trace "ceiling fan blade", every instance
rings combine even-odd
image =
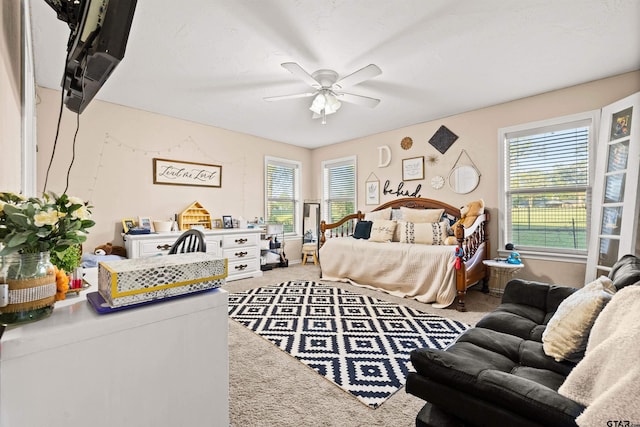
[[[270,101],[268,102],[290,99],[295,99],[300,98],[311,97],[317,94],[319,92],[315,91],[317,92],[311,92],[296,94],[277,96],[268,97],[262,98],[266,101]]]
[[[322,85],[316,80],[298,64],[293,62],[287,62],[281,64],[281,66],[306,83],[312,87],[319,89]]]
[[[373,64],[370,64],[341,79],[334,84],[333,87],[344,88],[356,85],[364,81],[380,75],[382,71],[379,67]]]
[[[377,106],[380,101],[379,99],[369,97],[365,96],[341,92],[335,94],[340,101],[341,101],[371,108]]]

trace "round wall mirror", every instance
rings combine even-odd
[[[459,194],[466,194],[474,190],[479,185],[479,173],[473,166],[467,165],[463,165],[455,168],[449,173],[448,181],[450,188],[455,192]]]

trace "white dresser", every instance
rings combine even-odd
[[[205,230],[207,252],[228,260],[228,274],[227,281],[231,281],[245,278],[263,276],[260,267],[260,251],[259,247],[261,233],[261,229],[217,229],[215,230]],[[124,235],[125,244],[128,258],[135,258],[162,255],[166,255],[173,244],[183,232],[171,232],[169,233],[157,233],[142,235]]]

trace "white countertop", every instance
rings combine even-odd
[[[92,285],[77,296],[70,296],[65,300],[56,302],[54,310],[50,317],[31,323],[7,327],[1,339],[0,360],[5,360],[48,349],[63,346],[73,342],[77,342],[155,322],[219,306],[227,303],[228,295],[226,291],[220,288],[197,294],[120,311],[107,314],[98,314],[86,300],[86,292],[97,292],[97,269],[87,269],[85,279]]]

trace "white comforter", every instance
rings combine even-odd
[[[454,261],[455,257],[455,246],[448,246],[402,243],[396,242],[380,243],[349,237],[328,239],[319,251],[323,280],[349,282],[355,285],[382,290],[394,296],[413,298],[421,302],[430,303],[437,308],[444,308],[454,302],[456,294]]]

